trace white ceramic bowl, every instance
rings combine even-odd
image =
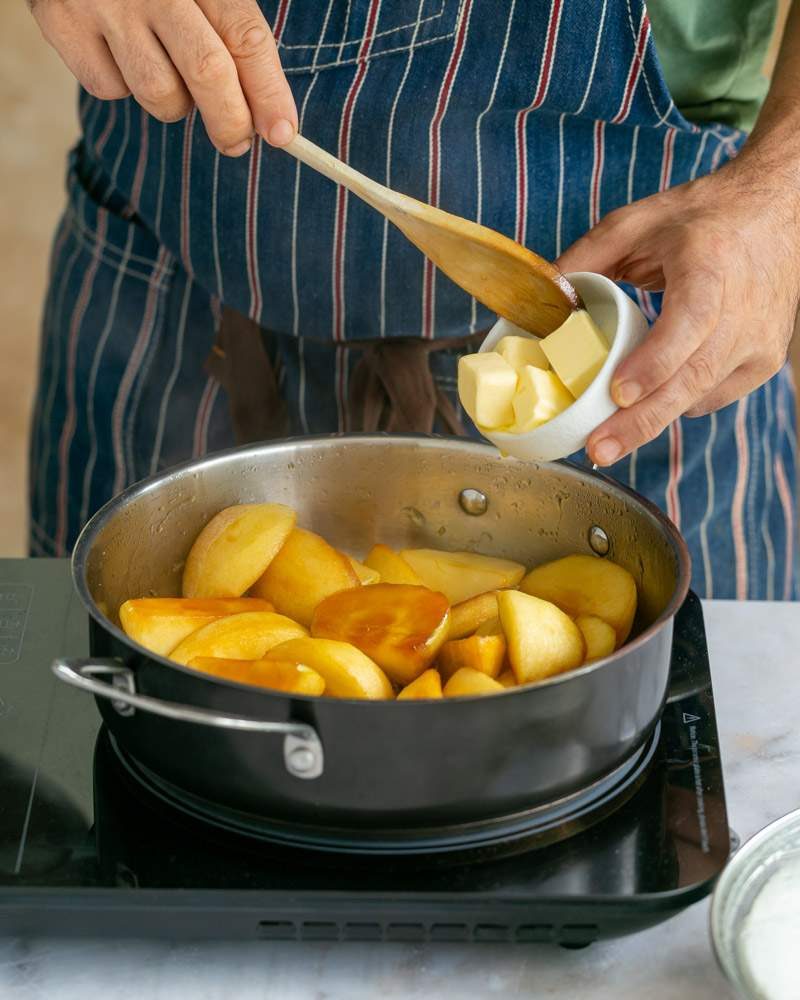
[[[648,330],[647,320],[634,302],[611,279],[587,271],[565,275],[580,295],[593,319],[605,335],[610,346],[608,357],[595,379],[574,403],[554,418],[531,431],[520,434],[481,431],[485,437],[503,453],[521,460],[550,461],[564,458],[584,448],[591,432],[619,409],[611,398],[610,388],[613,375],[619,365],[646,337]],[[501,318],[493,327],[480,347],[480,352],[492,351],[502,338],[509,335],[531,336],[506,320]]]

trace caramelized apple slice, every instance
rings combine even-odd
[[[585,555],[572,555],[540,566],[532,570],[521,583],[520,589],[532,595],[551,602],[573,617],[589,615],[602,619],[615,628],[617,647],[628,638],[637,606],[637,592],[635,580],[627,570],[608,559]]]
[[[400,553],[421,578],[424,585],[433,590],[444,593],[452,606],[489,591],[517,586],[525,572],[525,567],[516,562],[467,552],[449,552],[430,549],[409,549]]]
[[[401,690],[397,696],[397,700],[441,699],[443,697],[440,673],[435,669],[431,668],[426,670],[417,678]]]
[[[476,596],[451,607],[451,618],[448,639],[455,640],[463,638],[473,634],[482,625],[488,621],[497,620],[498,614],[496,592],[492,591]]]
[[[263,658],[272,647],[292,639],[308,635],[306,629],[284,616],[269,612],[249,612],[218,619],[186,637],[169,655],[170,659],[185,665],[192,659],[200,657],[213,657],[225,659],[244,659],[255,660]]]
[[[476,670],[495,679],[502,670],[506,654],[506,641],[503,635],[480,636],[474,635],[463,639],[445,642],[440,652],[438,663],[443,679],[447,680],[459,670],[466,667]]]
[[[586,646],[586,663],[610,655],[616,648],[616,634],[614,628],[606,622],[594,616],[579,616],[574,619],[576,624],[582,632]]]
[[[207,657],[195,657],[187,664],[191,668],[220,678],[258,687],[263,687],[291,693],[316,696],[324,693],[325,682],[321,675],[309,667],[292,661],[227,659]]]
[[[381,582],[381,576],[379,572],[363,563],[356,560],[353,557],[347,556],[349,562],[362,585],[372,585]]]
[[[183,576],[183,596],[190,598],[217,597],[238,597],[245,593],[262,574],[283,545],[293,528],[296,520],[295,512],[281,504],[246,504],[226,508],[215,515],[199,534],[188,555]]]
[[[392,584],[403,584],[421,586],[423,582],[401,555],[395,552],[387,546],[382,544],[376,544],[370,551],[364,562],[366,566],[376,571],[380,574],[382,582]]]
[[[315,607],[329,595],[342,590],[361,586],[360,582],[347,557],[327,543],[321,536],[303,529],[294,529],[280,551],[270,564],[267,570],[252,588],[252,595],[271,601],[279,612],[306,626],[310,624]]]
[[[272,605],[267,601],[251,598],[141,598],[126,601],[120,608],[119,613],[122,628],[129,637],[157,655],[165,656],[180,642],[194,631],[222,617],[250,611],[274,611]]]
[[[502,693],[506,689],[496,680],[479,671],[465,666],[459,670],[448,680],[443,689],[444,698],[457,697],[472,697],[481,695]]]
[[[342,591],[327,598],[316,609],[311,625],[311,633],[316,637],[336,639],[351,643],[375,661],[395,683],[406,685],[420,675],[433,661],[446,637],[449,623],[449,606],[445,596],[422,587],[381,583],[357,590]]]
[[[577,625],[555,605],[523,593],[509,590],[498,594],[500,618],[507,641],[510,663],[519,684],[541,680],[580,666],[584,660],[585,648],[583,637]]]
[[[323,677],[326,686],[325,693],[333,697],[376,700],[394,698],[394,693],[391,683],[379,666],[351,644],[330,639],[302,638],[284,643],[270,651],[266,658],[306,665]]]

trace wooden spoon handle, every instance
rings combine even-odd
[[[384,214],[395,201],[402,197],[353,168],[299,134],[282,148],[299,160],[330,179],[348,189]]]

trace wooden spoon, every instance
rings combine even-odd
[[[527,331],[543,337],[558,328],[580,304],[576,291],[554,265],[500,233],[394,191],[370,179],[298,134],[284,149],[301,161],[354,193],[396,225],[427,257],[456,283],[495,313]]]

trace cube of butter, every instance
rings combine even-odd
[[[460,357],[458,369],[458,393],[463,407],[477,425],[489,429],[495,429],[514,422],[512,399],[517,386],[517,373],[498,353],[486,352]]]
[[[609,347],[603,334],[585,310],[579,310],[572,313],[558,329],[541,341],[541,347],[554,371],[575,398],[579,397],[598,374],[609,352]]]
[[[573,403],[574,399],[554,372],[528,365],[523,368],[520,374],[517,391],[512,400],[515,419],[514,424],[510,429],[511,433],[525,433],[548,421]]]
[[[545,370],[551,367],[543,351],[538,338],[513,335],[508,335],[501,339],[495,348],[496,352],[502,356],[518,374],[525,365],[531,365]]]

